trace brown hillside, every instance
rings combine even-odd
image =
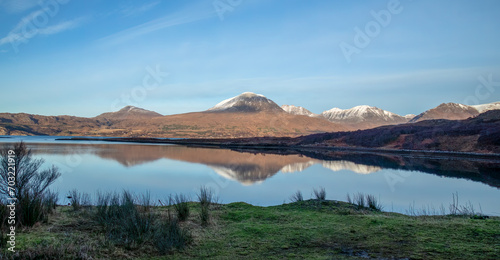
[[[182,138],[187,137],[206,138],[227,137],[225,138],[240,137],[267,136],[297,136],[317,133],[349,130],[342,126],[320,119],[288,114],[284,112],[198,112],[157,117],[142,118],[132,117],[119,120],[102,117],[88,118],[69,116],[43,116],[39,115],[0,113],[0,135],[50,135],[79,136],[158,137]]]
[[[116,124],[116,128],[135,130],[135,136],[181,137],[199,138],[204,137],[216,138],[221,137],[227,138],[265,136],[297,136],[323,132],[342,131],[349,130],[342,126],[320,119],[305,116],[293,115],[283,112],[274,113],[272,112],[258,112],[254,113],[248,112],[197,112],[193,113],[179,114],[153,118],[148,120],[136,121],[123,121]]]

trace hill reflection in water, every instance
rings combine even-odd
[[[244,185],[250,185],[263,182],[279,172],[284,173],[300,172],[313,165],[319,165],[332,171],[348,170],[358,174],[372,174],[384,169],[394,169],[410,171],[416,171],[449,177],[462,178],[481,182],[494,187],[500,187],[500,163],[488,160],[484,160],[460,158],[442,158],[371,154],[349,153],[345,152],[317,150],[296,150],[282,151],[241,150],[237,151],[225,149],[191,147],[172,145],[151,145],[96,143],[90,144],[69,144],[48,143],[30,146],[35,154],[58,154],[62,155],[77,154],[93,154],[105,159],[117,161],[126,167],[131,167],[163,159],[168,159],[206,165],[224,178],[237,181]]]

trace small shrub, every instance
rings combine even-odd
[[[39,169],[44,164],[44,159],[33,159],[31,152],[22,141],[11,147],[5,147],[0,150],[0,196],[4,198],[11,197],[9,182],[12,174],[9,173],[11,168],[9,164],[15,163],[14,172],[16,180],[13,188],[15,192],[14,196],[16,200],[17,223],[21,226],[31,226],[40,221],[46,221],[50,213],[53,209],[54,199],[53,195],[48,191],[48,187],[56,181],[61,175],[57,167],[53,167],[43,170]],[[10,149],[14,152],[12,155]]]
[[[324,201],[326,198],[326,192],[324,188],[322,187],[320,187],[319,190],[314,189],[313,192],[315,199],[320,201]]]
[[[161,220],[159,214],[154,214],[148,209],[151,205],[149,193],[148,193],[137,199],[128,191],[124,191],[121,195],[116,193],[98,193],[95,214],[95,218],[99,224],[103,226],[106,233],[106,237],[116,244],[125,246],[126,249],[137,248],[146,243],[152,244],[160,253],[165,254],[170,252],[174,249],[181,249],[191,241],[191,235],[179,225],[177,218],[171,217],[169,212],[166,220]],[[178,195],[173,198],[169,198],[169,202],[178,201],[176,205],[185,203],[187,205],[188,198],[182,195]],[[135,203],[138,200],[140,204]]]
[[[202,186],[201,188],[200,186],[200,191],[198,195],[197,196],[200,203],[200,204],[205,205],[210,205],[217,202],[217,200],[218,200],[213,191],[213,190],[204,186]]]
[[[300,190],[296,192],[291,196],[290,200],[293,202],[303,202],[303,196]]]
[[[78,211],[83,208],[85,207],[89,207],[91,204],[91,202],[89,194],[85,193],[80,193],[75,189],[69,192],[67,197],[70,199],[70,203],[74,211]]]
[[[174,249],[181,249],[185,247],[192,239],[192,238],[189,232],[181,228],[179,224],[176,219],[171,219],[162,224],[157,230],[154,237],[154,247],[158,250],[160,254],[165,254],[169,253]]]
[[[380,211],[382,210],[382,206],[375,196],[373,195],[366,194],[366,199],[367,207],[373,210]]]
[[[18,220],[21,225],[30,227],[40,221],[45,222],[48,220],[48,211],[44,209],[43,199],[42,197],[38,197],[30,192],[25,192],[18,201],[17,205],[16,203],[17,212],[19,216]]]
[[[98,194],[98,202],[96,206],[95,217],[98,222],[104,227],[108,238],[112,240],[116,243],[125,245],[126,248],[134,248],[141,245],[151,237],[154,223],[156,218],[152,213],[140,212],[134,202],[135,202],[133,195],[129,191],[124,191],[121,196],[116,193]]]
[[[204,186],[203,185],[200,189],[199,193],[197,194],[198,200],[200,204],[201,210],[200,214],[201,224],[205,226],[209,224],[210,218],[210,207],[212,204],[217,202],[217,199],[212,189],[210,189]]]
[[[174,204],[173,205],[177,215],[179,221],[184,221],[188,218],[190,214],[188,202],[189,202],[189,198],[185,195],[181,194],[176,194],[172,199]]]
[[[358,208],[359,209],[365,207],[365,197],[363,193],[359,192],[353,196],[354,203]]]
[[[150,212],[152,206],[154,206],[151,199],[150,193],[148,190],[147,192],[142,194],[140,195],[142,196],[138,197],[139,203],[139,205],[138,205],[141,212]]]
[[[382,206],[378,200],[374,195],[366,194],[366,195],[360,192],[359,192],[351,196],[348,192],[347,197],[347,202],[354,205],[359,209],[363,208],[367,208],[378,211],[381,211],[383,207]]]
[[[44,199],[43,200],[45,208],[47,209],[49,213],[52,213],[56,208],[59,198],[59,193],[48,190],[44,195]]]

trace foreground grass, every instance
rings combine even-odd
[[[306,258],[313,259],[362,259],[371,258],[406,259],[496,259],[500,254],[500,218],[477,219],[461,216],[429,216],[413,217],[395,213],[389,213],[360,209],[353,205],[343,202],[310,200],[271,207],[259,207],[240,202],[223,205],[214,205],[211,209],[211,222],[207,225],[201,224],[199,203],[189,202],[191,216],[180,225],[192,234],[193,240],[187,247],[165,256],[160,255],[152,245],[144,244],[141,248],[127,249],[116,245],[106,240],[101,228],[88,218],[89,211],[74,212],[70,207],[60,205],[48,223],[38,224],[32,228],[21,231],[17,236],[17,250],[25,253],[21,259],[40,256],[35,259],[125,259],[207,258],[260,259]],[[154,211],[159,214],[166,214],[167,207],[155,207]]]

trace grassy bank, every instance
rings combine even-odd
[[[397,259],[496,259],[500,254],[500,217],[472,218],[468,216],[423,216],[417,217],[377,211],[343,202],[324,200],[309,200],[269,207],[259,207],[240,202],[222,205],[218,204],[210,204],[210,218],[208,224],[202,222],[200,202],[186,202],[189,212],[187,218],[178,225],[189,234],[189,240],[184,248],[174,249],[164,255],[159,252],[152,242],[144,242],[138,246],[125,246],[119,243],[113,243],[106,234],[106,229],[93,218],[98,208],[87,207],[77,210],[70,206],[58,206],[48,221],[20,231],[17,236],[17,249],[21,254],[19,259],[52,259],[56,258],[79,259],[160,259],[171,258],[182,259],[186,258],[255,259],[273,258],[354,259],[376,258]],[[176,208],[172,206],[151,206],[149,213],[165,217],[172,215]],[[10,256],[4,250],[2,256]]]

